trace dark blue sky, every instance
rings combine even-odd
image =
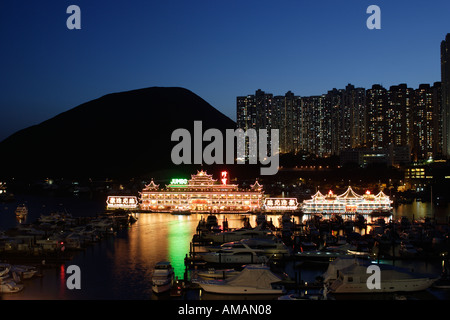
[[[401,83],[417,88],[419,84],[440,81],[439,45],[450,30],[450,1],[370,1],[360,0],[338,1],[270,1],[222,0],[122,1],[78,0],[40,1],[1,0],[0,8],[0,141],[19,129],[38,123],[85,102],[109,93],[153,86],[181,86],[193,91],[229,117],[235,119],[235,96],[250,94],[259,88],[268,92],[281,95],[290,90],[296,94],[305,96],[322,94],[333,88],[344,88],[348,83],[368,88],[376,82],[386,87]],[[368,30],[366,9],[371,3],[381,7],[381,30]],[[81,30],[68,30],[66,9],[73,3],[81,8]]]

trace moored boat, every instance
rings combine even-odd
[[[0,282],[0,293],[14,293],[19,292],[23,290],[24,286],[23,284],[19,284],[12,280],[6,280]]]
[[[223,249],[252,249],[258,252],[269,256],[279,254],[290,254],[289,248],[280,240],[276,238],[254,238],[250,239],[243,239],[238,241],[226,242],[219,246],[208,246],[206,249],[211,252],[216,252]]]
[[[210,293],[225,294],[276,294],[276,295],[285,293],[284,287],[279,283],[281,280],[278,276],[271,272],[267,266],[261,265],[247,265],[239,274],[229,279],[221,280],[198,281],[199,284],[203,290]]]
[[[372,273],[368,271],[368,266],[354,264],[340,270],[339,271],[339,275],[337,279],[331,283],[330,290],[333,293],[375,293],[398,292],[409,292],[425,290],[431,286],[438,278],[430,275],[415,273],[399,268],[393,266],[382,264],[376,264],[380,269],[379,286],[368,286],[368,281],[372,283],[372,280],[367,278],[371,277]]]
[[[211,233],[203,235],[204,240],[209,240],[215,243],[222,243],[243,240],[241,239],[262,238],[270,238],[275,237],[271,230],[265,229],[259,227],[253,228],[244,228],[223,232],[215,233]]]
[[[245,264],[262,263],[266,263],[268,260],[267,256],[263,254],[263,252],[259,251],[249,248],[241,248],[237,249],[233,248],[227,249],[222,249],[216,252],[211,252],[199,253],[199,258],[204,261],[208,263],[229,264]]]
[[[153,271],[151,281],[152,287],[152,291],[156,293],[161,293],[169,291],[173,284],[174,278],[174,270],[170,262],[162,261],[157,263]]]
[[[231,278],[229,277],[236,276],[240,272],[234,269],[218,269],[210,268],[207,270],[202,270],[197,272],[196,275],[199,277],[203,278],[220,279]]]

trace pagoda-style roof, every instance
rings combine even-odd
[[[325,194],[324,196],[320,191],[317,191],[313,196],[312,194],[312,198],[315,199],[323,199],[325,198]]]
[[[364,197],[360,195],[359,195],[353,191],[353,190],[350,185],[347,190],[342,194],[338,196],[336,196],[340,199],[360,199]]]
[[[262,189],[263,187],[263,186],[259,184],[259,183],[257,179],[254,184],[250,186],[251,190],[258,190],[258,191]]]
[[[150,183],[144,187],[143,191],[148,191],[157,190],[159,189],[159,185],[156,185],[153,180],[153,178]]]
[[[191,175],[191,179],[189,180],[189,184],[190,186],[195,185],[213,185],[217,180],[212,178],[212,174],[207,174],[207,172],[202,170],[196,172],[198,173],[194,175]]]
[[[374,197],[377,200],[386,199],[390,199],[389,196],[388,196],[381,191]]]

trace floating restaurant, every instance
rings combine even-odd
[[[350,185],[347,190],[342,195],[335,195],[331,190],[325,195],[318,191],[313,195],[311,199],[303,201],[302,208],[303,213],[309,215],[318,213],[326,215],[329,214],[340,214],[344,215],[351,214],[360,214],[365,215],[379,213],[383,213],[388,214],[392,213],[392,200],[385,194],[381,191],[374,196],[369,190],[364,195],[360,195],[354,192]]]
[[[191,176],[191,179],[173,179],[165,188],[161,188],[152,181],[140,193],[140,207],[142,211],[167,212],[188,212],[197,213],[202,212],[225,213],[233,213],[256,212],[260,210],[263,204],[264,198],[264,193],[261,186],[257,181],[247,189],[240,189],[238,185],[228,183],[228,172],[222,171],[220,182],[202,170]]]

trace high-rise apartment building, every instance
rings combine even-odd
[[[330,110],[326,104],[326,95],[318,96],[301,97],[301,110],[299,127],[300,127],[299,140],[300,138],[300,150],[323,157],[331,155],[331,115]]]
[[[441,79],[442,101],[442,122],[443,154],[448,157],[450,157],[450,33],[446,35],[445,40],[441,42],[440,50],[441,68]]]
[[[417,90],[415,90],[415,99],[413,117],[414,126],[413,155],[415,160],[432,158],[441,153],[442,147],[442,133],[439,129],[440,116],[442,112],[441,103],[441,82],[437,82],[432,86],[425,84],[421,84]]]
[[[280,153],[296,153],[300,151],[299,144],[299,124],[300,112],[299,108],[301,107],[300,97],[296,96],[289,90],[284,96],[275,96],[272,101],[273,105],[273,112],[272,116],[273,128],[279,129],[280,147]]]
[[[388,104],[388,108],[386,112],[387,124],[386,128],[387,134],[388,144],[396,147],[401,146],[409,146],[411,150],[413,147],[413,110],[415,90],[411,88],[408,88],[406,84],[398,84],[400,85],[391,86],[387,94]]]
[[[254,95],[237,97],[237,126],[243,129],[279,129],[280,153],[296,153],[302,151],[322,157],[341,154],[344,150],[363,150],[395,153],[402,151],[401,162],[405,164],[411,155],[414,160],[430,159],[444,152],[443,138],[444,134],[443,128],[442,109],[443,87],[439,81],[432,86],[423,83],[416,91],[405,84],[391,86],[389,90],[378,84],[373,85],[370,89],[356,88],[349,83],[344,89],[333,89],[322,95],[301,97],[295,95],[289,90],[285,95],[274,96],[258,89]]]
[[[388,140],[388,135],[385,124],[387,119],[389,116],[389,112],[387,90],[380,85],[376,84],[366,91],[366,101],[367,123],[367,145],[371,150],[382,149],[389,145]]]

